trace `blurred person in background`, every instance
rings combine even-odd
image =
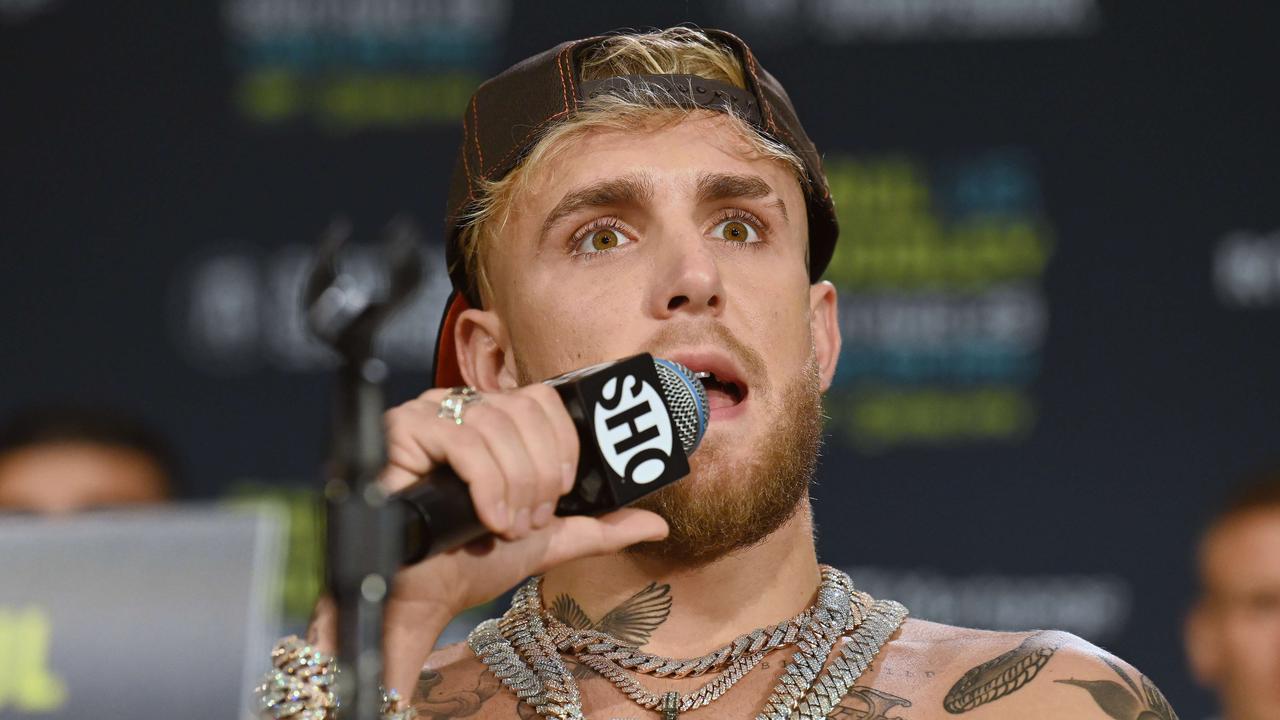
[[[171,498],[175,463],[168,445],[138,421],[110,409],[79,407],[34,407],[18,411],[0,426],[0,512],[13,511],[59,514],[113,506],[163,503]]]
[[[1222,720],[1280,720],[1280,471],[1272,471],[1249,483],[1210,523],[1198,545],[1199,596],[1186,622],[1186,645],[1192,672],[1202,685],[1213,690],[1219,698]]]

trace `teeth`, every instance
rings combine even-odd
[[[734,382],[722,380],[709,371],[699,371],[694,373],[695,376],[708,391],[715,390],[725,393],[732,397],[736,402],[740,402],[743,394],[741,386]]]

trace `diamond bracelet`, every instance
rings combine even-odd
[[[339,670],[333,657],[319,651],[296,636],[290,636],[280,640],[272,650],[272,669],[265,674],[260,685],[254,691],[260,716],[265,720],[336,720],[339,705],[333,689]],[[380,720],[414,720],[416,712],[395,690],[383,690],[380,712]]]

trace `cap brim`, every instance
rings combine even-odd
[[[465,384],[458,362],[455,332],[458,317],[470,307],[464,296],[456,290],[451,293],[437,334],[434,358],[433,387],[457,387]]]

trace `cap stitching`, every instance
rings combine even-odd
[[[564,110],[551,114],[535,125],[522,139],[515,143],[509,152],[495,165],[491,167],[491,172],[501,171],[512,157],[526,144],[529,139],[543,128],[550,121],[568,114],[569,108],[567,89],[564,78],[564,70],[560,63],[562,57],[573,45],[569,45],[556,56],[556,64],[562,86],[562,98],[564,102]]]
[[[564,56],[573,45],[569,44],[556,56],[556,64],[562,87],[562,96],[564,103],[564,112],[568,113],[569,107],[569,100],[568,91],[565,79],[565,73],[562,64],[562,60]]]
[[[479,125],[477,103],[477,94],[472,95],[471,105],[473,120],[476,131],[474,134],[474,144],[478,154],[480,175],[484,175],[484,161],[482,148],[479,139]]]
[[[572,63],[566,54],[565,61],[565,73],[562,74],[567,76],[570,90],[570,95],[576,102],[577,96],[577,90],[572,71]],[[566,113],[570,110],[568,102],[566,100]],[[570,48],[566,48],[566,53],[570,50],[575,46],[570,46]]]
[[[748,63],[748,69],[751,74],[755,88],[755,93],[760,100],[764,110],[766,119],[766,127],[771,130],[776,127],[772,111],[771,104],[765,96],[757,71],[756,62],[754,56],[749,49],[743,43],[743,51]]]

